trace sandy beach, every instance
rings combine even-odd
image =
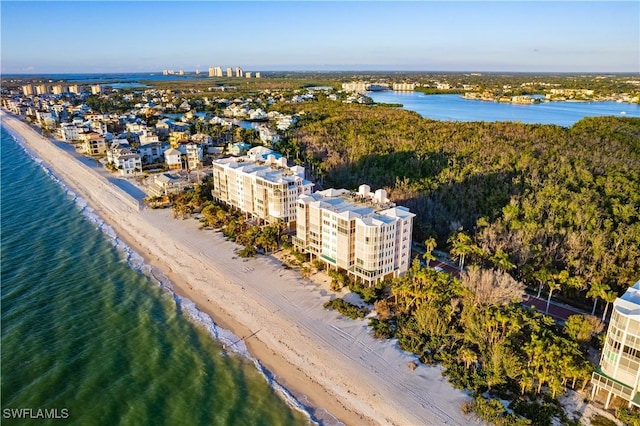
[[[115,177],[95,170],[77,159],[72,152],[60,148],[11,115],[1,112],[2,124],[20,135],[29,148],[45,161],[60,179],[84,198],[100,217],[114,229],[120,238],[144,258],[145,262],[161,270],[172,282],[176,293],[193,301],[200,310],[210,315],[217,324],[246,339],[246,344],[251,354],[272,373],[277,382],[285,387],[324,424],[341,422],[350,425],[390,424],[399,425],[457,425],[480,424],[460,413],[460,405],[470,397],[452,388],[441,374],[441,368],[420,365],[412,372],[408,366],[416,357],[398,349],[395,341],[381,341],[374,339],[365,322],[351,320],[323,308],[322,304],[333,295],[327,285],[302,279],[298,271],[285,269],[275,258],[262,256],[248,260],[237,257],[233,251],[239,246],[225,240],[221,234],[199,229],[199,223],[194,219],[175,220],[170,209],[156,210],[142,207],[138,199],[114,184]]]

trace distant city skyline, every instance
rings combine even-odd
[[[488,72],[640,72],[640,2],[579,2],[461,1],[439,2],[219,2],[209,1],[187,2],[61,2],[1,1],[1,74],[156,72],[166,69],[207,72],[209,66],[239,66],[248,71],[433,71]]]

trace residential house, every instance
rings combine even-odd
[[[153,197],[161,197],[173,194],[178,194],[191,184],[188,181],[170,173],[163,173],[155,176],[153,181],[148,190],[148,194]]]
[[[189,139],[189,133],[185,131],[171,131],[169,134],[169,143],[171,147],[176,148],[182,143],[186,143]]]
[[[170,170],[180,170],[183,168],[182,163],[182,153],[178,150],[174,148],[170,148],[164,152],[165,161],[167,164]]]
[[[237,143],[233,143],[228,145],[227,148],[227,152],[231,155],[236,156],[236,157],[244,155],[250,148],[250,144],[243,142],[239,142]]]
[[[105,155],[107,151],[107,144],[104,137],[95,132],[88,132],[81,135],[80,136],[82,152],[87,155],[95,156],[100,155]]]
[[[76,123],[61,123],[59,129],[60,138],[65,141],[70,142],[76,142],[81,140],[81,136],[87,129]]]
[[[141,157],[142,163],[146,165],[160,163],[164,161],[164,152],[170,148],[169,144],[165,142],[152,142],[138,146],[138,151]]]
[[[142,171],[142,167],[141,156],[131,148],[127,140],[120,139],[112,141],[110,148],[107,152],[107,159],[109,163],[115,165],[121,176],[131,176]]]
[[[201,145],[193,143],[189,143],[185,144],[179,144],[178,150],[185,156],[187,169],[192,170],[198,169],[202,167],[203,154],[203,150]]]

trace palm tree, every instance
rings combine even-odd
[[[562,286],[565,286],[576,289],[580,289],[584,287],[584,280],[578,276],[570,277],[568,270],[563,270],[558,273],[552,275],[550,279],[546,283],[549,287],[549,295],[547,301],[547,305],[545,313],[548,314],[549,307],[551,298],[553,292],[562,288]]]
[[[617,298],[617,293],[614,291],[609,291],[611,292],[607,292],[603,298],[606,303],[605,309],[602,318],[603,322],[604,321],[607,313],[608,311],[609,304],[614,302]]]
[[[539,285],[538,288],[537,298],[540,298],[542,289],[550,279],[551,277],[551,273],[548,269],[544,268],[534,272],[533,277],[537,280]]]
[[[459,259],[459,263],[460,269],[464,269],[465,257],[474,251],[474,245],[472,241],[470,236],[469,236],[463,232],[457,232],[448,239],[448,241],[451,246],[451,254]]]
[[[424,241],[425,248],[425,252],[423,256],[424,260],[426,261],[427,267],[429,267],[431,261],[435,261],[436,259],[434,255],[433,256],[433,251],[437,245],[437,243],[434,237],[431,237]]]
[[[611,289],[607,284],[600,282],[593,282],[590,289],[586,295],[589,298],[593,298],[594,302],[592,310],[591,315],[594,315],[596,310],[598,298],[605,299],[606,295]]]
[[[561,281],[557,280],[556,277],[552,277],[545,283],[549,288],[549,292],[546,307],[545,314],[548,314],[549,312],[550,301],[552,296],[553,292],[560,289],[562,285]]]
[[[458,351],[458,356],[462,362],[464,362],[467,371],[471,365],[478,362],[478,357],[475,351],[470,348],[465,346]]]

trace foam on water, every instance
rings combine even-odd
[[[45,162],[29,149],[20,136],[7,127],[5,127],[25,153],[39,165],[49,178],[59,185],[76,205],[82,215],[96,226],[109,240],[114,247],[124,255],[123,260],[133,269],[150,278],[174,300],[178,312],[193,322],[203,327],[207,333],[222,344],[225,350],[233,352],[250,360],[272,388],[279,394],[288,405],[307,415],[313,424],[319,424],[319,420],[312,415],[308,408],[294,397],[285,387],[278,383],[275,376],[269,371],[254,357],[250,354],[243,340],[229,330],[219,327],[208,314],[198,309],[195,303],[189,299],[178,295],[174,290],[171,281],[157,268],[145,263],[143,257],[134,250],[118,237],[114,229],[110,226],[88,205],[87,201],[72,190],[47,166]],[[340,425],[337,419],[330,424]],[[330,413],[326,412],[331,418],[335,419]]]

